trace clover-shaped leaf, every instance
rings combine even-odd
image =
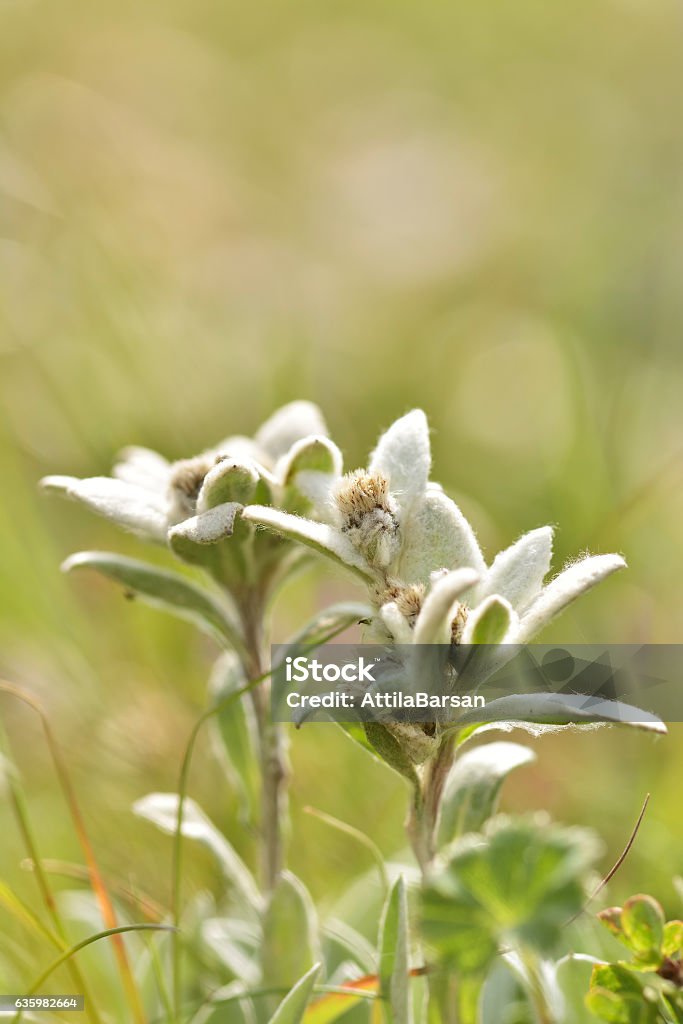
[[[585,876],[599,849],[592,834],[580,829],[551,825],[543,815],[515,819],[499,816],[488,822],[482,834],[470,834],[456,841],[446,852],[429,877],[423,896],[423,923],[426,939],[439,957],[465,973],[485,970],[502,945],[536,950],[545,954],[557,945],[565,921],[581,909],[585,896]]]

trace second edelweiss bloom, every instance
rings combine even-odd
[[[252,527],[240,523],[240,514],[245,505],[256,500],[266,506],[273,504],[295,511],[308,511],[311,501],[296,487],[295,478],[300,471],[313,471],[338,474],[341,470],[341,457],[335,445],[328,439],[326,426],[318,407],[308,401],[296,401],[279,409],[259,429],[253,438],[234,436],[195,457],[171,462],[156,452],[140,447],[125,448],[110,477],[79,478],[52,475],[41,482],[44,488],[84,504],[93,511],[145,539],[168,544],[179,558],[211,568],[214,559],[213,547],[236,532],[243,541],[255,532]],[[220,567],[225,570],[231,558],[236,570],[254,572],[255,567],[246,566],[235,545]],[[267,568],[273,563],[272,550],[263,552]],[[251,547],[249,557],[253,563],[258,552]],[[262,537],[255,548],[264,546]]]
[[[551,566],[553,530],[548,526],[532,530],[496,556],[491,565],[487,565],[473,530],[456,504],[429,478],[431,459],[427,420],[422,410],[414,410],[396,421],[379,440],[366,468],[341,476],[341,457],[337,471],[305,467],[296,474],[297,487],[311,500],[316,520],[261,506],[248,506],[243,514],[246,519],[310,546],[363,578],[376,611],[367,639],[403,643],[527,643],[567,605],[626,563],[618,554],[589,556],[576,561],[545,585]]]

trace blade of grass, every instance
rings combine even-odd
[[[122,980],[136,1024],[145,1024],[145,1016],[139,993],[123,942],[116,930],[117,922],[115,910],[101,876],[90,840],[87,834],[78,802],[62,754],[46,713],[36,698],[13,684],[2,679],[0,683],[0,692],[5,692],[22,701],[39,715],[46,740],[63,794],[71,815],[72,821],[90,873],[90,884],[97,900],[104,923],[111,932],[114,950]]]
[[[58,938],[65,948],[68,944],[67,932],[60,914],[46,874],[40,866],[40,857],[22,788],[13,772],[7,772],[7,790],[25,847],[29,855],[37,864],[36,876],[38,887]],[[102,1024],[102,1020],[90,993],[89,987],[78,965],[70,964],[69,969],[74,986],[88,999],[89,1015],[94,1024]],[[0,746],[4,752],[9,749],[9,744],[3,728],[0,724]],[[0,690],[4,684],[0,681]]]
[[[167,913],[166,909],[146,894],[134,891],[118,881],[108,878],[107,883],[108,889],[116,894],[121,900],[125,901],[133,908],[140,911],[149,921],[155,923],[163,920]],[[80,864],[47,858],[43,859],[42,867],[45,872],[90,884],[90,874],[88,868]],[[28,858],[23,861],[21,867],[34,872],[36,864]]]
[[[120,936],[125,933],[140,931],[173,931],[172,926],[160,924],[140,923],[136,924],[118,926],[112,929],[107,929],[90,936],[67,949],[54,960],[32,984],[24,996],[29,997],[36,994],[55,971],[69,960],[82,949],[102,939],[114,936]],[[24,1012],[20,1008],[13,1018],[13,1024],[19,1024]]]
[[[27,904],[4,883],[0,879],[0,904],[27,930],[59,949],[63,949],[66,945],[60,937],[46,926]]]
[[[391,888],[383,856],[379,848],[365,833],[351,825],[337,818],[311,806],[307,806],[303,808],[304,813],[316,818],[331,827],[353,838],[362,845],[371,855],[375,861],[384,891],[385,896]]]

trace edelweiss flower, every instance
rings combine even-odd
[[[138,447],[125,449],[111,477],[78,478],[52,475],[41,481],[44,488],[85,504],[91,510],[146,539],[169,544],[176,554],[188,561],[206,564],[207,547],[232,534],[239,524],[239,514],[244,505],[254,500],[303,512],[311,503],[297,487],[294,478],[299,471],[339,473],[342,459],[335,445],[328,439],[326,426],[317,405],[299,400],[281,408],[259,428],[254,438],[230,437],[212,449],[192,458],[170,462],[157,452]],[[245,523],[241,529],[253,532]]]
[[[589,556],[575,562],[544,586],[551,565],[553,528],[543,526],[524,535],[487,565],[472,528],[456,504],[429,478],[431,459],[427,421],[423,412],[416,409],[395,422],[380,439],[367,468],[342,476],[340,456],[334,469],[300,467],[295,476],[296,486],[312,500],[316,521],[271,508],[250,505],[242,512],[245,519],[308,545],[364,578],[377,611],[367,639],[423,644],[450,643],[522,643],[527,642],[575,599],[626,563],[619,554]]]

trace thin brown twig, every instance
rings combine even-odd
[[[621,867],[629,853],[634,843],[644,817],[650,798],[650,793],[647,793],[636,822],[628,840],[625,846],[617,860],[612,867],[589,896],[580,911],[568,920],[566,924],[570,924],[586,911],[591,902],[595,899],[610,881]]]

